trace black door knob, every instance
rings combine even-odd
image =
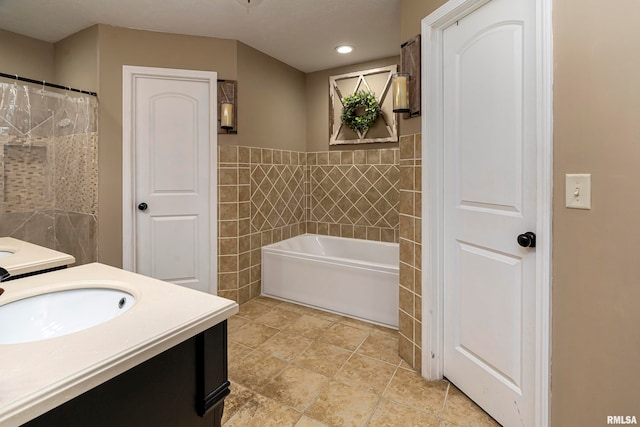
[[[536,247],[536,237],[535,233],[531,232],[527,232],[522,234],[518,235],[517,240],[518,244],[523,247]]]
[[[146,203],[143,202],[138,205],[138,209],[141,211],[143,211],[147,210],[148,206],[147,203]]]

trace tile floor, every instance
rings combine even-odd
[[[333,314],[277,300],[260,297],[240,306],[239,313],[229,319],[229,375],[232,393],[226,400],[223,422],[224,427],[315,427],[382,426],[405,427],[498,426],[496,422],[447,381],[427,382],[397,356],[398,339],[396,331]]]

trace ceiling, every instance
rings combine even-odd
[[[244,0],[0,0],[0,28],[52,43],[98,23],[131,28],[238,40],[304,72],[310,72],[397,55],[400,51],[400,0],[265,0],[249,9],[240,3]],[[340,44],[354,45],[354,51],[346,55],[339,54],[333,49]]]

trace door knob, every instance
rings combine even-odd
[[[536,247],[536,237],[535,233],[531,232],[527,232],[522,234],[518,235],[517,240],[518,244],[523,247]]]
[[[143,202],[138,205],[138,209],[141,211],[143,211],[147,210],[148,206],[147,203],[146,203]]]

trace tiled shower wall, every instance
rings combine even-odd
[[[261,294],[261,247],[306,232],[383,241],[399,241],[399,149],[342,151],[313,153],[231,146],[219,146],[218,171],[219,260],[218,295],[243,303]]]
[[[18,108],[0,113],[0,236],[10,236],[71,254],[76,258],[76,265],[97,261],[97,132],[95,106],[83,106],[84,110],[89,112],[89,116],[72,122],[66,117],[77,117],[78,103],[57,97],[50,99],[40,95],[31,98],[31,115],[22,114]],[[55,103],[55,111],[51,109]]]
[[[421,237],[422,229],[421,209],[422,205],[422,185],[421,134],[400,137],[400,140],[400,239],[399,336],[399,355],[413,368],[420,371],[422,362],[421,356],[422,348],[421,336],[422,332],[422,241]]]

